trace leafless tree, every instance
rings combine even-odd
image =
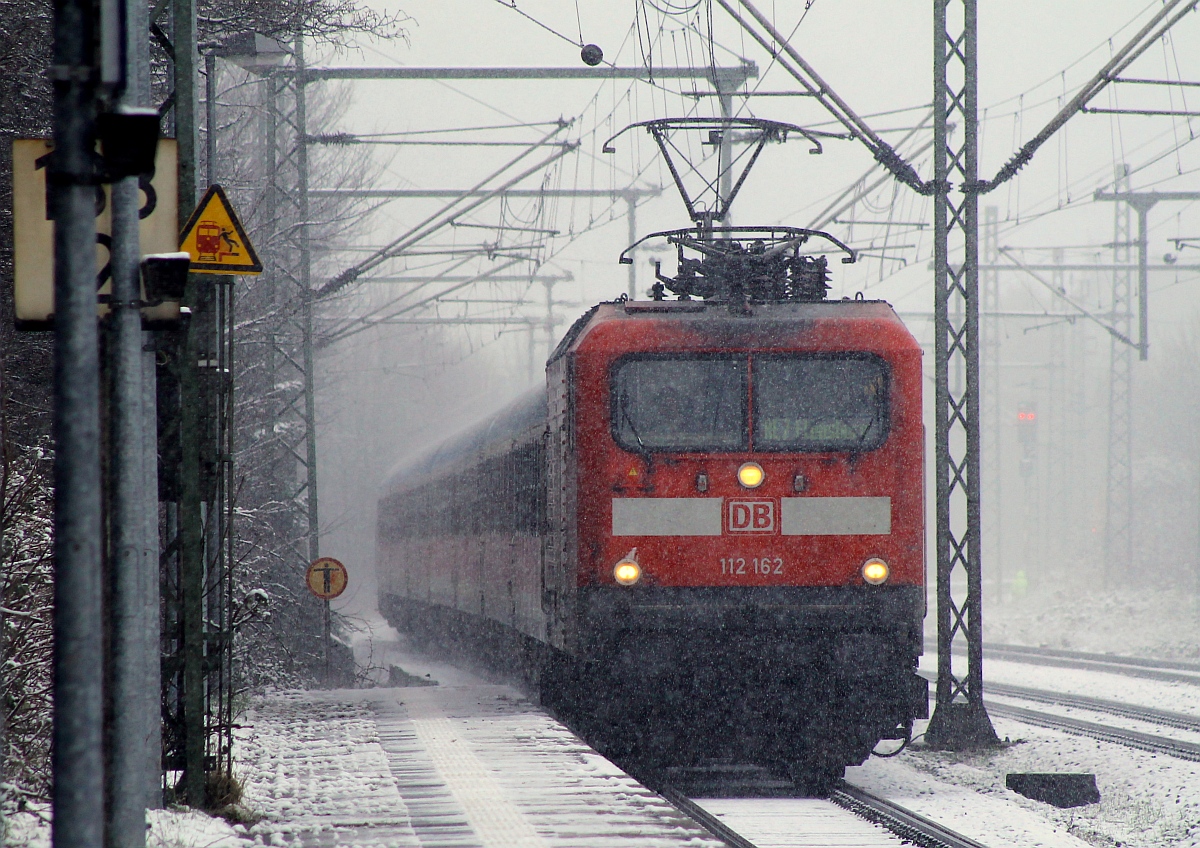
[[[197,23],[202,39],[243,32],[256,32],[278,38],[290,38],[299,32],[317,41],[345,46],[352,44],[353,36],[366,34],[385,37],[406,37],[404,25],[409,19],[404,13],[386,14],[364,6],[359,0],[201,0],[197,5]]]
[[[314,199],[309,207],[307,227],[301,222],[296,155],[297,139],[290,123],[295,107],[295,90],[223,65],[220,74],[217,144],[222,183],[245,214],[250,237],[262,257],[266,271],[259,277],[241,277],[235,290],[235,465],[236,483],[234,598],[254,598],[255,616],[245,606],[236,612],[241,627],[235,644],[236,662],[244,687],[309,684],[323,676],[323,605],[308,593],[303,580],[308,558],[303,469],[296,457],[304,454],[303,387],[301,323],[305,304],[298,261],[300,240],[305,238],[312,257],[312,280],[323,279],[334,271],[324,267],[332,245],[345,239],[346,230],[359,226],[370,210],[358,201]],[[358,187],[369,184],[378,169],[363,150],[308,146],[310,173],[320,174],[321,186]],[[326,85],[305,91],[309,129],[335,126],[348,101],[347,93]],[[349,683],[354,673],[349,649],[336,647],[335,677]],[[263,605],[254,591],[264,592],[269,602]],[[317,305],[318,316],[331,307]],[[226,149],[242,155],[221,156]]]
[[[15,331],[12,297],[13,256],[11,138],[47,135],[50,129],[50,87],[43,72],[50,62],[51,3],[38,0],[0,0],[0,537],[0,666],[0,722],[0,757],[9,800],[21,803],[27,798],[46,799],[49,791],[53,579],[52,546],[52,478],[49,446],[52,373],[52,341],[48,334]]]
[[[53,599],[53,570],[52,493],[50,487],[50,453],[46,444],[24,447],[8,442],[0,453],[0,525],[4,530],[0,553],[0,601],[3,605],[2,653],[4,658],[3,697],[4,758],[6,779],[21,800],[30,796],[40,800],[48,799],[52,690],[51,676]]]

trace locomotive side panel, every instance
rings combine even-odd
[[[547,367],[548,401],[548,419],[546,465],[546,519],[542,555],[543,590],[541,608],[545,617],[548,643],[552,648],[573,654],[577,651],[576,624],[576,586],[578,569],[577,544],[577,465],[575,451],[574,393],[572,389],[574,377],[573,358],[568,355],[553,358]]]

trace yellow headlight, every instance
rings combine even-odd
[[[628,559],[623,559],[614,567],[614,576],[618,583],[628,586],[633,585],[640,579],[641,570],[639,565],[635,561]]]
[[[878,558],[873,558],[866,561],[862,568],[862,574],[865,581],[872,585],[879,585],[885,582],[888,578],[890,571],[889,567],[886,562]]]
[[[765,478],[765,473],[759,464],[752,462],[748,462],[739,467],[737,474],[738,480],[743,487],[751,489],[756,488],[764,482]]]

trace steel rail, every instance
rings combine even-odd
[[[830,801],[886,829],[900,838],[923,848],[986,848],[982,844],[846,781],[841,781],[829,795]]]
[[[1078,660],[1082,660],[1149,668],[1188,671],[1200,674],[1200,662],[1158,659],[1061,649],[1033,647],[999,643],[986,645],[985,650],[994,651]]]
[[[1153,753],[1160,753],[1188,761],[1200,762],[1200,745],[1145,733],[1117,728],[1097,723],[1064,717],[1029,709],[1001,704],[989,700],[985,703],[991,715],[1009,718],[1024,723],[1061,731],[1070,734],[1109,742]]]
[[[717,817],[678,791],[668,786],[658,786],[653,789],[667,801],[714,836],[733,848],[759,848],[755,844],[736,832]]]
[[[1186,731],[1200,733],[1200,716],[1164,710],[1123,702],[1021,686],[989,682],[986,689],[990,694],[1047,704],[1107,714]],[[931,674],[921,673],[927,679],[933,679]]]
[[[989,644],[984,647],[985,655],[989,659],[1034,665],[1102,672],[1167,682],[1200,685],[1200,663],[1171,660],[1155,660],[1143,658],[1056,649],[1045,649],[1003,644]]]
[[[1112,673],[1122,675],[1175,683],[1179,682],[1200,685],[1200,668],[1190,673],[1169,667],[1149,665],[1128,661],[1135,658],[1111,657],[1104,655],[1090,655],[1096,658],[1072,657],[1038,653],[1025,650],[1009,650],[1004,648],[986,647],[985,656],[991,659],[1036,665]]]
[[[1200,733],[1200,716],[1196,716],[1109,700],[989,682],[986,689],[991,694],[1048,704],[1109,714],[1171,728]]]
[[[829,793],[828,801],[904,840],[921,848],[987,848],[980,843],[850,783],[841,780]],[[714,836],[733,848],[759,848],[755,844],[687,796],[670,786],[654,786],[654,791]]]

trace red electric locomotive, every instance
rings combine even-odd
[[[601,303],[576,322],[547,363],[547,387],[392,476],[379,505],[378,559],[381,610],[396,627],[424,636],[470,642],[490,653],[512,647],[543,693],[611,751],[642,762],[684,764],[722,759],[766,765],[818,788],[866,758],[881,738],[904,739],[927,710],[927,685],[916,673],[924,616],[924,512],[921,348],[886,302],[825,299],[825,259],[800,253],[813,231],[772,228],[749,240],[739,231],[663,234],[680,246],[680,275],[659,278],[654,300]],[[682,248],[698,245],[704,259],[685,259]]]

